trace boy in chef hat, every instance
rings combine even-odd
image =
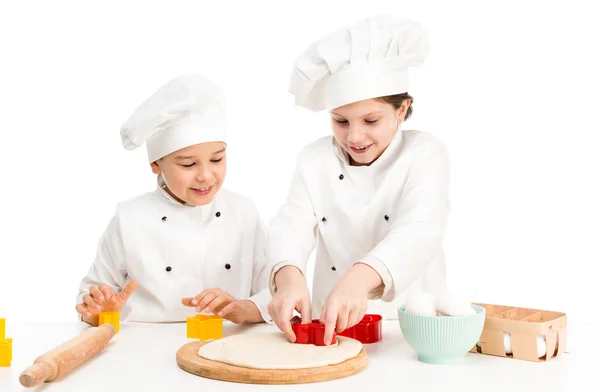
[[[445,289],[445,265],[442,243],[448,211],[448,158],[444,144],[430,134],[400,127],[411,115],[413,98],[409,95],[409,69],[422,63],[428,54],[428,39],[423,27],[414,21],[380,14],[336,31],[312,44],[296,61],[290,81],[290,91],[295,97],[295,103],[314,112],[329,111],[333,135],[322,138],[304,147],[299,153],[287,200],[271,222],[267,255],[272,265],[270,287],[273,298],[268,308],[274,321],[292,342],[296,339],[289,323],[294,309],[301,313],[303,323],[317,317],[326,324],[325,339],[330,342],[334,330],[340,332],[358,323],[366,313],[379,314],[388,319],[397,318],[397,308],[411,293],[427,291],[434,294]],[[305,279],[307,258],[316,247],[312,304]]]
[[[200,312],[210,312],[236,323],[252,323],[270,321],[267,309],[270,296],[265,254],[266,229],[253,202],[243,196],[222,188],[226,173],[226,138],[223,94],[215,85],[201,75],[187,74],[176,77],[164,85],[143,103],[121,127],[122,143],[127,150],[133,150],[145,144],[150,165],[157,178],[157,186],[155,190],[119,204],[114,215],[100,241],[95,261],[81,283],[76,308],[84,321],[97,325],[99,311],[119,311],[123,320],[153,322],[181,321]]]

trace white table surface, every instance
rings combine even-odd
[[[569,326],[567,353],[551,362],[537,363],[470,353],[461,363],[450,365],[433,365],[419,362],[410,346],[404,342],[397,321],[384,321],[382,341],[365,346],[369,359],[368,366],[359,373],[342,379],[321,383],[273,386],[242,384],[205,379],[180,370],[175,359],[176,351],[183,345],[194,340],[186,338],[186,323],[158,324],[122,323],[120,332],[113,338],[105,350],[67,375],[55,381],[33,388],[23,388],[18,381],[19,374],[39,356],[81,333],[89,325],[82,323],[12,323],[7,319],[7,337],[13,337],[13,360],[10,368],[0,367],[0,391],[95,391],[104,392],[127,391],[212,391],[216,390],[239,391],[275,390],[312,391],[360,391],[372,389],[400,391],[414,390],[419,391],[541,391],[548,392],[559,391],[598,390],[598,377],[593,377],[598,370],[596,353],[600,352],[600,346],[593,339],[599,339],[593,333],[597,324],[591,321]],[[224,326],[224,335],[270,329],[277,330],[274,325],[238,326],[226,322]],[[582,386],[584,380],[588,381],[594,386]]]

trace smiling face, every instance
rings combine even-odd
[[[399,124],[403,123],[411,100],[404,100],[397,110],[392,104],[384,102],[378,99],[369,99],[349,104],[335,109],[330,112],[334,138],[343,149],[349,154],[351,164],[355,166],[370,165],[380,157],[394,138]]]
[[[169,194],[182,203],[186,203],[196,206],[200,206],[210,203],[223,184],[226,174],[226,144],[221,142],[208,142],[187,147],[174,152],[151,164],[152,170],[155,174],[162,174]]]

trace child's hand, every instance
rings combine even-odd
[[[254,323],[262,321],[262,317],[255,304],[249,300],[234,300],[217,313],[218,316],[228,320],[236,324],[246,323]]]
[[[211,312],[215,314],[222,309],[231,303],[236,300],[236,299],[227,292],[217,288],[211,288],[203,291],[195,297],[182,298],[182,304],[189,307],[195,307],[197,312],[200,313],[204,311]]]
[[[334,331],[341,333],[346,329],[355,325],[362,319],[366,312],[368,307],[367,296],[369,291],[377,287],[382,283],[381,278],[377,272],[369,266],[362,263],[357,263],[339,280],[329,294],[322,308],[320,320],[325,326],[324,338],[325,344],[330,344],[332,340]]]
[[[303,323],[310,323],[312,319],[311,303],[310,294],[303,275],[295,266],[285,266],[276,273],[275,277],[277,290],[268,306],[268,312],[274,322],[278,327],[287,337],[291,342],[295,342],[296,338],[292,328],[291,322],[294,310],[300,313],[301,319]]]
[[[90,288],[90,293],[83,296],[83,302],[77,305],[76,304],[76,309],[85,319],[90,320],[96,319],[99,313],[107,311],[120,312],[129,298],[138,287],[138,281],[132,280],[124,287],[120,293],[115,293],[110,286],[103,284],[99,286],[92,285]],[[97,325],[97,321],[92,323]]]
[[[182,298],[182,304],[190,307],[194,307],[199,314],[204,311],[213,313],[220,317],[230,321],[236,324],[247,323],[258,323],[264,321],[257,306],[251,300],[240,300],[233,297],[227,292],[217,288],[214,288],[203,291],[195,297]]]

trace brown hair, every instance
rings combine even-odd
[[[412,105],[414,101],[413,97],[407,93],[398,94],[394,95],[379,97],[378,100],[392,105],[396,110],[400,108],[403,102],[410,99],[410,103],[408,107],[407,111],[405,115],[405,121],[411,116],[413,110]]]

